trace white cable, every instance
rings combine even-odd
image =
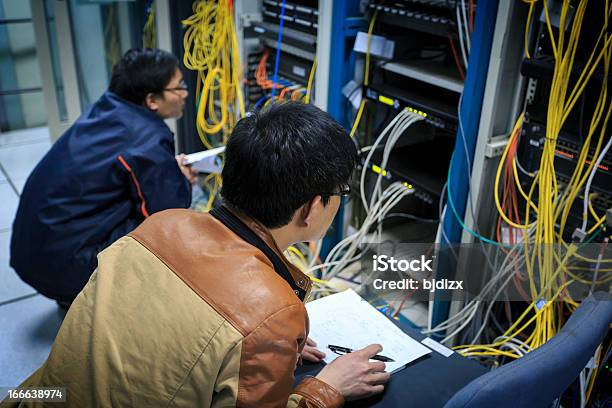
[[[380,214],[386,215],[405,195],[412,193],[412,191],[399,182],[395,182],[388,187],[384,192],[380,200],[374,203],[363,224],[357,232],[339,242],[328,255],[324,264],[318,266],[318,268],[325,267],[322,265],[334,265],[329,270],[324,273],[323,279],[328,280],[342,271],[347,266],[349,262],[359,259],[360,255],[356,255],[366,236],[371,227],[374,225],[376,220],[380,218]],[[339,259],[335,258],[340,255]]]
[[[334,259],[336,253],[341,251],[341,250],[345,244],[351,242],[354,238],[358,236],[362,233],[363,226],[357,232],[346,238],[336,245],[330,252],[326,258],[326,262],[330,261],[330,260]],[[385,192],[387,195],[392,193],[399,189],[398,184],[390,186]],[[368,214],[364,223],[364,224],[368,223],[372,214]],[[379,208],[377,207],[376,211]]]
[[[584,194],[583,207],[583,212],[584,216],[582,226],[582,231],[585,232],[587,224],[587,216],[586,216],[588,209],[588,199],[592,181],[598,169],[600,164],[607,152],[610,148],[612,144],[612,135],[608,142],[598,157],[594,165],[587,181]]]
[[[464,323],[455,330],[446,336],[441,342],[441,343],[445,343],[452,338],[467,326],[476,313],[478,309],[478,307],[474,307],[472,312],[469,316]]]
[[[376,206],[371,213],[369,213],[362,227],[355,233],[347,237],[338,243],[330,252],[326,258],[324,265],[333,262],[336,257],[344,248],[348,244],[358,245],[363,237],[367,232],[367,230],[371,224],[371,221],[374,213],[377,212],[383,200],[375,205]],[[386,198],[389,194],[398,190],[399,186],[396,184],[391,186],[385,191],[384,198]],[[340,259],[342,262],[342,260],[350,257],[348,250]]]
[[[520,340],[513,337],[505,336],[500,336],[494,339],[494,343],[496,343],[500,341],[504,341],[507,343],[511,343],[515,345],[520,351],[520,355],[522,355],[526,354],[531,351],[532,351],[532,348],[527,344]]]
[[[407,113],[398,122],[398,124],[393,128],[384,148],[382,161],[380,165],[381,171],[378,175],[370,202],[370,208],[377,199],[380,191],[383,174],[383,172],[387,167],[388,160],[392,150],[400,136],[413,124],[416,122],[424,119],[423,117],[408,111],[404,111]]]
[[[597,258],[597,262],[595,266],[595,271],[593,275],[592,282],[590,288],[590,293],[593,293],[597,279],[598,274],[601,264],[605,250],[610,239],[606,238],[605,238],[603,243],[602,244]]]
[[[586,398],[585,385],[585,372],[586,368],[580,372],[579,379],[580,400],[580,406],[581,408],[585,408],[586,404],[585,403]]]
[[[321,239],[317,241],[316,240],[315,248],[315,252],[312,257],[309,263],[309,266],[307,267],[311,268],[313,267],[315,262],[316,262],[317,256],[318,258],[322,247],[323,240]]]
[[[488,318],[491,313],[493,308],[496,302],[492,300],[489,305],[485,314],[482,320],[481,326],[471,342],[473,344],[477,342],[488,321]],[[514,277],[514,273],[508,273],[508,277],[498,289],[492,299],[497,299],[501,293],[506,287],[510,280]],[[512,265],[509,266],[508,269],[514,269],[515,264],[523,261],[524,256],[520,256],[515,258]]]
[[[524,174],[530,177],[535,177],[538,173],[539,170],[536,170],[532,173],[530,173],[526,170],[523,167],[520,163],[520,161],[518,160],[516,155],[515,154],[514,160],[519,170],[520,171]]]
[[[519,262],[523,257],[522,252],[518,259],[514,258],[514,253],[522,247],[521,245],[525,238],[521,237],[520,241],[512,247],[504,259],[499,271],[482,289],[478,299],[472,300],[461,310],[453,316],[430,330],[423,331],[423,334],[433,333],[446,330],[448,328],[461,324],[462,318],[469,322],[475,315],[477,310],[481,303],[481,299],[486,299],[497,283],[505,278],[507,274],[515,268],[515,263]],[[495,302],[498,296],[501,291],[499,289],[495,296],[491,297],[491,302]],[[528,232],[527,240],[534,232],[536,227],[532,227]],[[506,280],[501,286],[502,290],[510,280]],[[442,341],[447,341],[453,336],[449,336]],[[515,259],[512,261],[508,260]]]
[[[468,56],[471,48],[471,43],[469,25],[468,20],[466,16],[466,7],[465,0],[461,0],[461,12],[463,20],[462,25],[465,33],[466,47],[468,54]]]
[[[458,34],[460,45],[461,52],[463,61],[466,68],[467,70],[468,64],[468,60],[462,33],[462,27],[461,18],[458,6],[457,4],[456,11],[456,17],[457,22]]]
[[[342,261],[335,261],[333,262],[325,263],[318,265],[315,266],[309,269],[308,273],[310,274],[312,272],[326,267],[336,265]],[[352,259],[355,260],[359,259],[359,256],[355,257]]]
[[[362,203],[365,210],[369,212],[369,207],[366,200],[365,187],[365,177],[369,169],[368,168],[369,163],[377,147],[381,142],[386,135],[395,125],[399,120],[411,113],[406,110],[403,110],[399,112],[385,128],[376,140],[372,145],[370,150],[364,162],[361,174],[360,181],[360,191]],[[382,169],[380,175],[378,176],[382,176]]]

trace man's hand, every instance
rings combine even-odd
[[[183,154],[179,154],[176,158],[179,167],[184,176],[188,179],[189,182],[193,185],[197,182],[197,178],[198,172],[189,165],[184,164],[185,159],[185,155]]]
[[[363,398],[382,392],[384,389],[384,384],[390,379],[390,374],[385,372],[385,363],[378,361],[369,362],[369,359],[382,351],[382,346],[377,344],[372,344],[360,350],[339,357],[331,363],[325,366],[316,377],[338,390],[347,400]]]
[[[315,341],[309,338],[307,338],[306,344],[301,354],[302,359],[310,362],[317,363],[321,361],[325,357],[325,353],[321,351],[316,348],[317,345]]]

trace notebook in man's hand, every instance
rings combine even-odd
[[[217,156],[225,151],[225,145],[220,147],[211,149],[186,155],[183,164],[192,166],[196,170],[203,173],[220,173],[222,168],[221,161]]]
[[[317,343],[317,348],[326,353],[325,362],[329,363],[339,356],[329,349],[327,345],[337,345],[357,350],[374,343],[381,344],[384,348],[380,354],[395,360],[392,362],[386,362],[386,371],[392,373],[401,370],[409,363],[431,352],[431,350],[406,334],[371,305],[352,290],[348,290],[313,301],[306,304],[310,322],[310,330],[309,337]]]

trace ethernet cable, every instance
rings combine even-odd
[[[378,175],[375,186],[375,190],[368,204],[365,191],[365,177],[369,170],[368,167],[376,148],[382,141],[389,132],[392,132],[393,138],[390,136],[387,142],[387,145],[393,146],[401,134],[409,127],[413,124],[423,119],[421,116],[408,111],[407,109],[403,109],[390,122],[372,145],[364,162],[360,178],[360,193],[363,206],[366,211],[369,211],[373,201],[376,200],[382,177],[383,171],[386,167],[389,154],[391,149],[385,148],[384,156],[380,166],[382,170]]]
[[[587,221],[587,217],[586,217],[589,200],[589,195],[593,179],[603,159],[612,145],[612,137],[610,137],[607,144],[601,152],[594,164],[592,170],[589,175],[584,192],[583,209],[583,222],[581,227],[582,231],[586,231]],[[603,219],[595,225],[595,228],[602,224],[605,219]]]

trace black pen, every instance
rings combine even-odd
[[[328,345],[328,348],[333,352],[337,354],[343,354],[350,353],[354,352],[354,350],[350,348],[334,345]],[[384,362],[394,362],[394,360],[388,357],[381,355],[376,355],[370,358],[370,359]]]

